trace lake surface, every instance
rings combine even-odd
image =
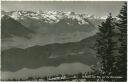
[[[86,72],[90,70],[90,67],[87,65],[77,62],[78,63],[65,63],[60,65],[56,67],[50,66],[42,67],[35,69],[24,68],[18,71],[14,72],[4,72],[6,71],[2,72],[1,76],[2,74],[2,79],[15,78],[26,78],[30,76],[37,77],[42,77],[47,75],[51,75],[55,74],[53,75],[58,74],[72,74],[80,72]]]

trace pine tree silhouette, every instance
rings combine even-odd
[[[97,41],[96,39],[97,53],[98,55],[97,56],[101,61],[100,60],[101,64],[102,75],[108,75],[106,76],[112,75],[113,71],[114,71],[113,64],[115,61],[113,54],[113,51],[115,47],[116,43],[116,42],[113,41],[113,38],[115,34],[114,29],[115,29],[115,25],[113,21],[113,19],[111,14],[111,12],[105,22],[102,22],[100,27],[99,25],[99,30],[100,32],[98,34]]]
[[[123,5],[121,10],[120,11],[119,15],[118,16],[119,20],[117,24],[115,24],[119,27],[120,35],[119,40],[120,44],[119,51],[120,55],[118,57],[117,65],[118,69],[118,73],[117,71],[118,75],[120,75],[124,78],[122,79],[125,80],[127,79],[127,4],[125,1],[124,5]]]

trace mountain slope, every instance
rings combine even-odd
[[[34,33],[34,32],[27,28],[17,21],[7,15],[4,15],[1,19],[1,29],[2,31],[1,32],[2,38],[7,38],[15,36],[23,37],[27,38],[31,37],[29,35],[33,33]]]

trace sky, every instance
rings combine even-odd
[[[104,16],[109,15],[107,14],[111,12],[113,16],[117,16],[119,14],[119,10],[120,10],[123,4],[123,2],[119,1],[2,1],[1,4],[2,10],[20,10],[18,9],[23,10],[35,10],[52,11],[56,10],[54,11],[73,11],[79,13],[84,13],[93,15],[98,16]]]

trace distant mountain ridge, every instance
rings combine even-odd
[[[83,14],[72,12],[55,11],[28,11],[18,10],[16,11],[11,11],[5,12],[7,11],[2,11],[2,16],[7,15],[14,19],[18,21],[22,24],[27,27],[37,27],[35,28],[39,27],[40,23],[41,25],[44,24],[51,24],[61,22],[61,20],[65,20],[65,19],[69,21],[65,22],[70,25],[72,25],[72,21],[73,22],[79,25],[86,25],[88,24],[88,20],[94,24],[96,26],[100,24],[100,23],[106,19],[106,16],[102,17],[97,17],[93,15]]]

